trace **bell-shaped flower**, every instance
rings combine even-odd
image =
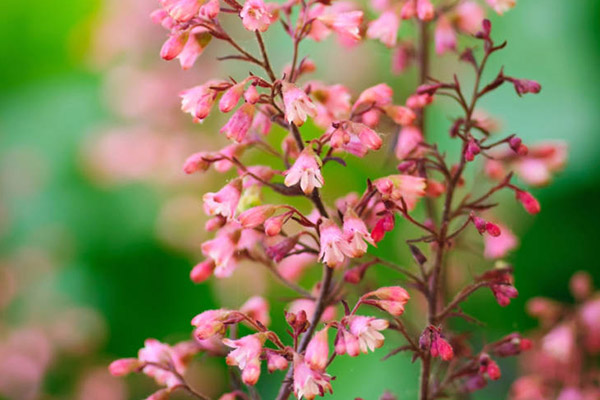
[[[383,13],[375,20],[369,23],[366,35],[371,39],[378,39],[385,45],[391,48],[395,46],[397,42],[398,30],[400,26],[400,19],[396,12],[390,10]]]
[[[204,205],[204,209],[207,215],[215,216],[219,215],[228,219],[232,219],[238,206],[240,200],[242,187],[242,179],[237,178],[226,185],[216,193],[208,192],[203,197]]]
[[[330,383],[331,377],[327,374],[319,370],[312,369],[307,363],[302,355],[294,353],[293,385],[294,391],[297,398],[300,399],[312,400],[317,396],[323,396],[325,392],[332,393],[332,388]]]
[[[375,247],[375,243],[370,234],[364,222],[352,209],[348,209],[344,217],[343,230],[343,237],[347,243],[345,247],[346,255],[353,258],[360,257],[366,253],[367,249],[367,242]]]
[[[317,116],[317,108],[305,92],[293,84],[285,81],[282,81],[282,89],[286,119],[289,123],[293,123],[297,126],[303,125],[307,118],[309,116],[313,118]]]
[[[242,142],[245,138],[252,124],[255,110],[255,106],[245,102],[232,116],[226,124],[222,128],[219,132],[225,133],[228,138],[238,143]]]
[[[455,50],[457,41],[456,33],[450,22],[446,16],[442,15],[438,20],[436,24],[434,38],[436,53],[440,55],[448,51]]]
[[[227,364],[231,366],[238,366],[242,372],[242,381],[248,385],[255,385],[259,378],[260,374],[260,357],[266,337],[264,333],[259,332],[255,334],[249,335],[237,340],[232,340],[227,338],[223,339],[223,343],[228,346],[235,349],[228,354],[226,360]]]
[[[323,186],[324,181],[320,170],[322,163],[321,159],[313,151],[312,147],[307,146],[300,154],[291,168],[286,171],[284,183],[288,187],[293,186],[300,182],[300,186],[303,192],[307,194],[311,194],[315,188],[319,188]]]
[[[311,368],[319,370],[324,370],[329,360],[329,349],[327,327],[315,333],[315,334],[310,341],[306,349],[305,357],[305,361],[309,364]]]
[[[383,319],[378,319],[374,317],[358,316],[351,316],[349,323],[349,329],[350,333],[357,337],[359,341],[359,345],[361,352],[366,354],[369,350],[372,351],[384,345],[384,336],[379,332],[386,329],[390,326],[388,321]]]
[[[240,16],[242,19],[242,23],[245,28],[250,31],[256,31],[265,32],[274,21],[274,17],[269,11],[267,6],[263,0],[246,0],[242,9],[240,12]]]
[[[320,248],[319,259],[330,267],[334,268],[341,265],[345,259],[345,254],[350,253],[349,245],[343,236],[342,230],[338,227],[336,223],[328,219],[324,219],[320,227]]]

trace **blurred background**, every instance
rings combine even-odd
[[[0,5],[0,304],[0,399],[139,399],[151,393],[154,383],[142,376],[121,380],[110,377],[105,368],[113,358],[134,356],[148,336],[173,343],[190,336],[190,317],[214,305],[238,306],[251,294],[263,294],[273,300],[273,310],[281,310],[286,301],[265,275],[244,267],[230,280],[194,285],[189,279],[190,268],[201,259],[199,244],[205,239],[201,194],[222,186],[217,175],[186,177],[180,169],[187,155],[202,150],[216,150],[226,143],[217,133],[220,121],[195,126],[179,110],[178,91],[235,70],[212,61],[219,48],[213,45],[192,71],[182,72],[177,64],[161,61],[158,54],[166,33],[147,18],[156,5],[153,0],[64,0],[60,2],[3,0]],[[501,216],[520,238],[520,247],[507,259],[513,264],[520,297],[506,309],[499,309],[488,292],[467,303],[466,310],[486,323],[475,341],[496,339],[515,330],[526,331],[535,325],[523,310],[526,300],[539,294],[571,302],[566,285],[574,270],[588,269],[600,285],[597,226],[600,221],[600,158],[598,68],[600,64],[600,5],[599,1],[519,0],[517,7],[501,18],[493,15],[495,37],[508,39],[508,47],[492,64],[490,76],[503,64],[509,74],[541,81],[542,94],[520,99],[506,86],[484,103],[485,110],[502,121],[503,133],[517,132],[527,144],[546,139],[562,139],[569,144],[569,162],[550,187],[535,190],[543,211],[533,219],[508,200]],[[387,388],[403,399],[415,399],[417,370],[404,355],[379,363],[386,351],[334,363],[336,376],[333,399],[376,399]],[[399,77],[391,75],[389,53],[376,43],[346,52],[330,39],[323,45],[307,46],[302,49],[319,63],[330,51],[337,51],[336,60],[317,72],[317,78],[348,84],[359,90],[384,80],[390,83],[401,100],[414,89],[414,69]],[[192,366],[193,382],[215,397],[225,385],[224,361],[205,359]],[[376,163],[352,161],[356,173],[334,182],[325,195],[361,189],[366,175],[381,174]],[[504,399],[517,372],[516,362],[502,364],[504,377],[474,397],[482,399]],[[432,130],[445,137],[453,110],[442,102],[432,110]],[[280,69],[287,58],[288,45],[277,26],[268,36]],[[410,260],[391,237],[379,252],[404,264]],[[281,376],[262,378],[259,389],[269,398]],[[434,68],[434,75],[443,77],[447,68],[459,68],[450,56]],[[283,328],[281,315],[272,311],[275,329]],[[343,169],[333,167],[330,174],[342,177]]]

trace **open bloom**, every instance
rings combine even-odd
[[[331,377],[327,374],[319,370],[312,369],[306,362],[302,355],[295,353],[294,358],[293,384],[295,396],[299,399],[313,400],[317,396],[321,396],[326,392],[332,393],[332,388],[330,383]]]
[[[385,45],[390,48],[396,46],[398,31],[400,24],[400,20],[398,15],[392,11],[386,11],[379,16],[379,18],[369,23],[369,26],[366,34],[369,39],[378,39]]]
[[[360,355],[360,344],[358,338],[351,333],[343,327],[339,327],[335,342],[335,350],[336,354],[341,355],[347,354],[351,357],[355,357]]]
[[[341,38],[346,40],[351,43],[360,40],[360,32],[359,28],[362,22],[363,16],[363,11],[341,11],[337,12],[325,13],[318,17],[318,21],[322,23],[326,27],[337,33]]]
[[[240,12],[240,17],[242,18],[242,22],[245,28],[250,31],[256,31],[265,32],[273,21],[273,17],[267,7],[263,0],[246,0],[242,9]]]
[[[242,185],[242,179],[235,179],[229,183],[216,193],[207,193],[203,196],[204,204],[204,209],[207,214],[213,216],[220,215],[228,219],[233,218],[239,202],[240,200]]]
[[[341,230],[336,223],[328,219],[324,219],[320,227],[320,235],[321,247],[319,255],[319,259],[330,267],[334,268],[342,264],[345,259],[345,254],[349,253],[348,243],[344,239]]]
[[[197,86],[190,89],[185,90],[180,93],[181,101],[181,110],[190,114],[194,118],[194,122],[200,122],[208,116],[217,96],[218,92],[211,87],[217,85],[222,82],[211,80],[202,85]]]
[[[177,21],[182,22],[186,22],[188,21],[197,15],[201,6],[202,2],[201,0],[159,0],[164,10],[168,13],[170,17]]]
[[[245,336],[238,340],[223,339],[223,343],[227,346],[236,349],[229,353],[226,359],[227,364],[233,366],[238,366],[242,372],[242,379],[245,384],[250,385],[256,384],[260,375],[260,355],[262,351],[262,347],[266,338],[263,333],[256,333],[256,334]]]
[[[369,350],[372,351],[384,345],[384,336],[379,332],[386,329],[390,326],[388,321],[383,319],[378,319],[374,317],[358,316],[352,316],[349,322],[349,331],[358,338],[361,352],[366,354]]]
[[[302,151],[292,167],[285,172],[285,177],[284,184],[289,187],[295,185],[300,181],[300,186],[304,193],[311,194],[315,187],[318,188],[322,187],[324,182],[320,169],[322,163],[319,157],[313,151],[312,147],[308,146]]]
[[[301,126],[306,120],[308,116],[314,118],[317,114],[317,108],[305,92],[293,84],[284,81],[282,84],[282,89],[284,102],[285,114],[286,119],[289,123],[293,123],[297,126]]]
[[[352,209],[348,209],[344,217],[343,230],[343,238],[347,241],[347,245],[344,250],[349,257],[360,257],[366,253],[367,249],[367,243],[374,245],[375,244],[364,222]]]

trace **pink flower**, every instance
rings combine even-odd
[[[164,368],[154,365],[146,365],[143,369],[144,374],[154,378],[157,383],[171,388],[181,384],[181,379],[175,374],[167,369],[172,365],[180,375],[185,372],[185,365],[175,359],[173,349],[169,346],[154,339],[147,339],[145,342],[145,347],[139,350],[138,357],[140,363],[145,364],[147,363],[158,364],[165,367]]]
[[[244,91],[246,80],[233,85],[224,93],[219,102],[219,107],[220,111],[225,113],[229,112],[234,109],[241,97]]]
[[[341,229],[336,224],[336,223],[328,219],[324,219],[320,227],[320,236],[321,246],[319,256],[319,260],[333,268],[340,266],[345,261],[345,254],[349,253],[348,243],[344,240]]]
[[[231,315],[232,311],[223,309],[219,309],[215,310],[207,310],[197,315],[192,319],[191,324],[196,327],[194,334],[197,339],[201,340],[205,340],[217,335],[221,335],[225,333],[226,327],[226,323]]]
[[[392,56],[392,72],[397,75],[401,74],[408,68],[411,63],[412,59],[411,54],[411,48],[405,44],[401,44],[397,46]]]
[[[416,14],[417,13],[416,8],[416,0],[407,0],[403,5],[400,12],[400,15],[402,19],[409,19],[413,18]]]
[[[510,284],[495,284],[490,286],[490,290],[491,289],[495,297],[497,302],[501,307],[505,307],[509,305],[511,299],[518,297],[518,292],[516,288]]]
[[[112,362],[109,366],[109,371],[112,375],[117,377],[126,375],[135,371],[139,369],[143,364],[136,358],[122,358],[124,359],[119,359]]]
[[[369,23],[366,35],[371,39],[378,39],[385,45],[390,48],[396,46],[398,31],[400,24],[400,20],[397,14],[392,11],[386,11],[379,16],[379,18]]]
[[[194,122],[200,122],[208,116],[216,98],[218,92],[210,87],[217,85],[222,82],[214,80],[211,80],[202,85],[185,90],[180,93],[180,97],[182,98],[181,107],[182,111],[190,114],[194,118]]]
[[[361,144],[371,150],[377,150],[381,147],[383,142],[379,134],[367,126],[363,124],[347,121],[347,127],[350,132],[357,137]]]
[[[347,11],[345,12],[329,13],[319,16],[318,20],[324,24],[328,28],[339,34],[343,38],[350,40],[351,42],[360,40],[359,28],[363,18],[363,11]]]
[[[256,334],[245,336],[238,340],[223,339],[223,343],[227,346],[236,349],[229,353],[226,359],[227,364],[231,366],[238,366],[242,372],[242,379],[245,384],[250,385],[255,385],[259,378],[260,374],[260,356],[266,337],[263,333],[256,333]]]
[[[372,87],[365,89],[359,96],[353,107],[355,111],[359,106],[363,105],[367,105],[369,106],[374,105],[382,108],[391,104],[392,102],[393,90],[386,84],[382,83]]]
[[[272,351],[266,351],[267,363],[268,371],[271,373],[277,370],[284,370],[288,368],[288,360],[284,357]]]
[[[430,0],[416,0],[416,10],[418,18],[423,21],[430,21],[434,18],[435,10],[433,5]]]
[[[423,94],[414,94],[409,97],[406,102],[406,105],[410,108],[415,109],[419,109],[423,108],[429,104],[433,102],[433,96],[429,94],[425,93]]]
[[[204,152],[198,152],[200,153],[195,153],[188,157],[184,163],[183,169],[186,174],[191,174],[195,172],[203,172],[209,169],[211,163],[204,159],[209,155]]]
[[[447,361],[451,360],[454,356],[453,350],[450,344],[443,338],[442,338],[441,334],[434,334],[434,337],[431,346],[430,352],[432,357],[440,357],[442,360]]]
[[[260,95],[257,90],[255,85],[250,85],[246,91],[244,93],[244,98],[247,102],[251,104],[255,104],[259,101],[260,97]],[[253,122],[253,127],[255,124],[255,122]],[[259,115],[261,114],[263,113],[259,113]]]
[[[316,333],[307,346],[305,356],[305,361],[309,364],[312,369],[320,370],[324,370],[329,360],[329,349],[327,327]]]
[[[496,259],[505,257],[507,253],[517,247],[518,241],[515,235],[506,227],[502,225],[499,225],[500,231],[500,235],[496,236],[490,235],[484,235],[484,256],[489,259]]]
[[[262,205],[251,208],[241,213],[238,218],[239,221],[242,226],[249,229],[255,228],[261,225],[269,218],[274,214],[278,207],[272,205],[266,204],[268,205]]]
[[[393,213],[386,213],[379,219],[378,219],[371,233],[371,236],[376,243],[384,239],[385,233],[390,231],[394,229],[395,223],[395,219]]]
[[[332,388],[330,383],[331,377],[323,372],[311,368],[300,354],[294,353],[294,360],[293,383],[295,396],[299,399],[313,400],[317,395],[321,396],[326,392],[332,393]]]
[[[253,296],[246,301],[240,308],[241,312],[247,315],[251,318],[260,322],[263,326],[267,327],[270,322],[269,309],[269,305],[265,298],[261,296]]]
[[[237,264],[237,263],[234,257],[236,244],[233,239],[233,234],[226,229],[221,229],[214,239],[204,242],[201,247],[203,254],[213,260],[215,264],[215,269],[214,273],[216,277],[223,278],[231,276]]]
[[[314,315],[315,309],[316,308],[315,301],[308,299],[298,299],[289,304],[288,310],[289,313],[297,314],[303,310],[307,317],[310,321]],[[336,317],[336,312],[335,307],[329,306],[324,311],[320,322],[328,322],[334,320]]]
[[[313,151],[312,147],[308,146],[301,153],[291,168],[284,172],[285,177],[284,184],[289,187],[295,185],[300,181],[300,186],[304,193],[311,194],[315,188],[319,188],[323,186],[324,182],[323,177],[320,170],[322,163],[319,157]]]
[[[347,256],[355,258],[360,257],[366,253],[368,247],[367,244],[368,243],[374,246],[375,244],[364,222],[352,209],[348,209],[344,217],[343,228],[343,237],[347,244],[344,250]]]
[[[446,52],[446,51],[455,50],[457,38],[456,37],[456,33],[450,22],[446,16],[442,15],[438,20],[436,25],[435,32],[435,48],[437,54],[442,54]]]
[[[380,178],[373,182],[383,199],[388,199],[397,201],[403,198],[410,212],[414,208],[419,198],[425,196],[426,182],[425,178],[402,174],[392,175],[386,177]]]
[[[242,18],[242,22],[245,28],[250,31],[256,31],[265,32],[273,21],[273,16],[272,16],[263,0],[246,0],[242,9],[240,12],[240,17]]]
[[[374,317],[356,316],[351,316],[349,323],[349,331],[358,338],[361,352],[366,354],[369,350],[372,351],[384,345],[384,336],[379,332],[386,329],[390,326],[388,321],[383,319],[378,319]]]
[[[160,0],[160,2],[165,11],[175,20],[181,22],[187,22],[198,14],[202,2],[198,0]]]
[[[332,124],[332,122],[348,118],[351,107],[351,95],[349,90],[343,85],[334,85],[328,86],[316,81],[312,81],[308,83],[311,89],[311,96],[315,99],[317,110],[317,114],[314,119],[314,123],[324,128]]]
[[[410,296],[406,290],[399,286],[394,286],[390,287],[383,287],[368,293],[362,297],[375,297],[379,299],[372,302],[376,305],[394,316],[401,316],[404,312],[404,307],[410,298]]]
[[[546,142],[531,147],[525,157],[519,157],[515,162],[515,169],[520,178],[528,184],[534,186],[543,186],[550,182],[553,173],[561,170],[565,164],[567,156],[567,149],[565,144],[561,142]]]
[[[543,337],[542,342],[542,350],[546,353],[558,361],[567,363],[572,357],[575,350],[575,334],[571,325],[565,324],[560,324]]]
[[[516,92],[519,96],[530,93],[536,94],[541,91],[541,85],[537,82],[532,80],[511,78],[512,77],[505,77],[504,79],[512,83]]]
[[[214,19],[217,17],[220,11],[220,7],[219,0],[208,0],[200,7],[199,14],[202,18],[209,19],[209,20]]]
[[[413,153],[419,146],[423,142],[423,137],[421,132],[419,128],[415,126],[410,125],[402,128],[400,132],[395,151],[396,156],[399,160],[403,160]]]
[[[203,197],[204,205],[204,209],[207,214],[213,216],[220,215],[228,219],[232,219],[234,216],[240,200],[242,185],[242,179],[235,179],[229,183],[216,193],[206,193]]]
[[[387,115],[393,120],[396,124],[404,126],[411,125],[415,121],[416,117],[415,112],[411,109],[407,107],[401,106],[388,106],[385,110]]]
[[[335,346],[335,350],[336,354],[341,355],[347,354],[351,357],[355,357],[360,355],[360,344],[358,338],[349,332],[343,327],[340,326],[338,329],[338,333],[336,337]]]
[[[201,55],[212,39],[212,35],[203,27],[197,27],[192,29],[185,45],[177,57],[183,70],[190,69],[194,64],[197,58]]]
[[[226,124],[222,128],[220,132],[226,134],[227,138],[231,139],[238,143],[242,142],[246,136],[251,126],[255,110],[255,106],[245,102],[233,115]]]
[[[499,14],[501,15],[505,12],[508,11],[516,5],[516,0],[486,0],[489,5]]]
[[[594,299],[584,304],[581,308],[579,314],[582,323],[585,327],[584,333],[585,343],[588,350],[594,354],[600,351],[600,299]]]
[[[313,103],[305,92],[294,85],[294,84],[283,81],[282,84],[282,88],[285,110],[285,115],[286,119],[289,123],[293,123],[297,126],[301,126],[306,120],[308,116],[314,118],[317,114],[317,108]]]
[[[215,264],[213,260],[209,259],[195,265],[190,273],[191,280],[195,283],[201,283],[207,280],[212,274],[215,268]]]
[[[160,52],[160,57],[168,61],[172,60],[176,57],[182,52],[185,45],[188,39],[188,33],[176,33],[170,35],[163,45]]]
[[[481,374],[487,374],[491,380],[496,380],[500,379],[501,375],[501,371],[497,363],[488,356],[490,355],[483,353],[480,357],[479,361],[480,365],[479,372]]]
[[[485,17],[485,12],[480,5],[473,1],[467,1],[459,4],[455,9],[457,26],[460,30],[473,35],[480,31],[482,26],[482,22]]]
[[[535,214],[539,213],[541,209],[540,205],[538,201],[531,193],[524,191],[520,190],[516,190],[515,192],[517,200],[519,201],[527,212],[531,214]]]

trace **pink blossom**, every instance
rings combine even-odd
[[[184,164],[183,169],[186,174],[191,174],[195,172],[203,172],[209,169],[210,163],[205,158],[209,155],[204,152],[198,152],[200,153],[195,153],[190,156],[185,160]]]
[[[382,83],[372,87],[365,89],[359,96],[353,107],[354,110],[363,105],[367,105],[369,106],[374,105],[382,108],[391,104],[392,102],[393,90],[386,84]]]
[[[311,89],[311,96],[315,99],[317,110],[317,114],[314,120],[316,124],[322,127],[326,127],[335,121],[348,118],[351,107],[350,101],[351,97],[350,91],[344,85],[332,85],[328,86],[316,81],[312,81],[307,84]]]
[[[278,207],[272,205],[266,204],[268,205],[262,205],[251,208],[245,211],[239,215],[238,219],[241,225],[245,228],[255,228],[261,225],[269,218],[274,214]]]
[[[329,349],[327,327],[315,333],[315,334],[310,341],[306,349],[305,360],[312,369],[320,370],[324,370],[329,360]]]
[[[278,270],[281,275],[286,279],[295,282],[297,282],[303,274],[306,269],[317,262],[317,258],[314,254],[306,253],[301,254],[289,255],[281,261],[278,265]]]
[[[396,156],[399,160],[403,160],[412,154],[416,150],[423,141],[423,137],[421,132],[419,128],[415,126],[410,125],[402,128],[399,134],[398,140],[396,146],[395,152]]]
[[[328,219],[324,219],[320,227],[320,236],[321,246],[319,255],[319,259],[330,267],[334,268],[340,266],[345,260],[345,254],[349,253],[349,247],[346,241],[344,240],[342,232],[335,222]]]
[[[454,356],[453,350],[450,344],[439,334],[435,334],[431,344],[431,348],[430,352],[432,357],[440,357],[442,360],[447,361],[451,360]]]
[[[396,46],[398,31],[400,24],[400,20],[397,14],[392,11],[386,11],[379,16],[379,18],[369,23],[366,35],[371,39],[378,39],[385,45],[390,48]]]
[[[411,48],[405,44],[401,44],[397,46],[393,53],[391,63],[393,73],[398,75],[404,72],[409,66],[412,60],[411,55]]]
[[[259,378],[260,374],[260,356],[266,337],[263,333],[258,333],[246,336],[237,340],[223,339],[223,343],[227,346],[236,349],[229,353],[226,359],[227,364],[233,366],[238,366],[242,372],[242,379],[245,384],[250,385],[255,385]]]
[[[435,10],[433,5],[430,0],[416,0],[416,10],[418,18],[423,21],[430,21],[434,18]]]
[[[203,18],[211,20],[212,19],[216,19],[220,11],[220,5],[219,0],[208,0],[201,6],[199,11],[199,15]]]
[[[233,140],[238,143],[242,142],[245,138],[251,126],[255,110],[255,106],[246,102],[235,112],[226,124],[222,128],[219,132],[225,133],[228,138]]]
[[[541,208],[539,203],[537,199],[530,193],[525,191],[520,190],[516,190],[515,192],[517,200],[519,201],[527,212],[531,214],[535,214],[539,213]]]
[[[195,283],[201,283],[207,280],[212,274],[215,268],[215,264],[213,260],[209,259],[197,264],[198,265],[194,266],[190,273],[191,280]]]
[[[403,198],[409,210],[413,210],[419,198],[423,197],[425,194],[426,182],[425,178],[402,174],[392,175],[384,178],[380,178],[373,182],[383,199],[389,199],[397,201]]]
[[[259,321],[263,326],[267,327],[270,323],[269,309],[269,305],[267,301],[264,297],[260,296],[253,296],[246,301],[240,308],[240,312],[244,313],[253,319]]]
[[[429,94],[423,93],[425,94],[414,94],[409,97],[406,102],[407,106],[413,109],[419,109],[423,108],[429,104],[433,102],[433,96]]]
[[[600,299],[595,299],[585,303],[581,308],[579,314],[581,321],[585,328],[584,333],[585,345],[589,351],[595,354],[600,352]]]
[[[437,54],[442,54],[448,51],[455,50],[457,40],[455,31],[450,22],[446,16],[442,15],[438,20],[436,25],[435,32],[435,48]]]
[[[229,183],[216,193],[206,193],[203,197],[204,205],[204,209],[207,214],[213,216],[220,215],[228,219],[232,219],[234,216],[240,200],[242,185],[242,179],[235,179]]]
[[[549,355],[558,361],[563,362],[568,362],[574,354],[575,348],[575,334],[573,331],[573,327],[567,324],[560,324],[543,337],[542,342],[542,350]]]
[[[203,254],[213,260],[215,264],[215,269],[214,273],[216,277],[223,278],[231,276],[237,264],[234,256],[236,244],[233,239],[234,234],[226,229],[221,229],[214,239],[204,242],[201,247]]]
[[[321,160],[314,152],[311,146],[307,146],[301,153],[291,168],[284,173],[285,177],[284,184],[289,187],[300,183],[300,186],[303,192],[307,194],[311,194],[315,188],[321,188],[324,183],[323,177],[320,169],[322,164]]]
[[[500,235],[496,236],[488,235],[484,235],[484,256],[489,259],[496,259],[505,257],[507,253],[517,247],[518,241],[516,237],[507,227],[500,225]]]
[[[135,371],[140,368],[143,364],[136,358],[123,358],[112,362],[109,366],[109,370],[112,375],[117,377],[126,375]]]
[[[163,45],[160,52],[160,57],[168,61],[173,59],[179,55],[183,50],[186,43],[188,39],[188,33],[176,33],[170,35]]]
[[[359,28],[363,18],[363,11],[345,11],[347,12],[327,13],[318,17],[318,20],[324,24],[328,28],[339,34],[343,38],[345,38],[351,41],[356,41],[360,40]]]
[[[351,357],[355,357],[359,355],[361,350],[360,346],[359,339],[351,333],[347,331],[344,327],[339,327],[338,332],[335,343],[335,350],[336,354],[341,355],[347,354]]]
[[[416,4],[416,0],[407,0],[403,5],[400,12],[400,15],[402,19],[409,19],[413,18],[416,14],[417,13]]]
[[[316,396],[320,396],[327,392],[332,393],[332,388],[330,383],[331,377],[323,372],[311,368],[300,354],[295,353],[294,355],[293,384],[295,396],[299,399],[313,400]]]
[[[344,250],[348,257],[360,257],[366,253],[368,247],[367,244],[376,245],[375,244],[364,222],[352,209],[348,209],[344,217],[343,228],[343,238],[347,241],[347,245]]]
[[[273,21],[273,16],[272,16],[263,0],[246,0],[242,9],[240,12],[240,17],[242,18],[242,22],[245,28],[250,31],[256,31],[265,32]]]
[[[216,98],[218,92],[210,87],[218,85],[221,81],[211,80],[202,85],[185,90],[180,93],[180,97],[182,98],[181,109],[185,112],[190,114],[194,118],[194,122],[200,122],[208,116]]]
[[[237,143],[233,143],[220,150],[219,154],[227,158],[225,158],[214,163],[215,170],[222,173],[227,171],[234,165],[228,160],[236,156],[236,158],[241,156],[245,148],[245,146]]]
[[[501,15],[505,12],[508,11],[516,5],[516,0],[486,0],[489,5],[499,14]]]
[[[174,20],[181,22],[187,22],[198,14],[202,2],[198,0],[159,0],[162,6],[169,14]]]
[[[460,30],[473,35],[477,33],[482,28],[482,22],[485,17],[485,12],[479,4],[473,1],[466,1],[459,4],[455,9],[457,26]]]
[[[226,113],[231,111],[237,104],[242,96],[246,82],[246,80],[233,85],[224,93],[219,102],[219,108],[221,112]]]
[[[284,81],[282,84],[282,90],[284,102],[286,119],[289,123],[293,123],[297,126],[303,125],[307,118],[309,116],[313,118],[317,115],[317,109],[316,107],[305,92],[297,87],[293,84]]]
[[[190,69],[194,64],[197,58],[201,55],[212,39],[212,35],[203,27],[197,27],[192,29],[185,45],[177,57],[183,70]]]
[[[232,312],[229,310],[219,309],[217,310],[207,310],[197,315],[192,319],[191,324],[197,328],[194,332],[196,338],[200,340],[205,340],[217,335],[221,335],[225,333],[226,327],[226,323]]]
[[[406,290],[399,286],[393,286],[389,287],[383,287],[368,293],[362,297],[377,297],[379,300],[374,301],[374,304],[388,312],[394,316],[401,316],[404,312],[404,307],[410,298],[410,296]]]
[[[497,301],[500,306],[505,307],[509,305],[511,299],[518,297],[518,292],[516,288],[510,284],[495,284],[490,286],[490,290],[491,289]]]
[[[374,317],[356,316],[352,316],[349,321],[349,331],[358,338],[361,352],[366,354],[369,350],[372,351],[384,345],[384,336],[379,332],[386,329],[390,326],[388,321],[383,319],[378,319]]]
[[[314,301],[309,299],[298,299],[289,304],[288,310],[289,313],[297,314],[301,311],[304,311],[308,319],[311,320],[314,315],[316,305]],[[335,307],[329,306],[324,311],[320,322],[328,322],[334,320],[336,317],[336,312]]]
[[[267,363],[268,371],[271,373],[277,370],[284,370],[288,368],[288,360],[284,357],[272,351],[266,351]]]
[[[411,109],[407,107],[401,106],[388,106],[385,110],[387,115],[393,120],[396,124],[404,126],[410,125],[416,120],[416,116],[415,112]]]
[[[244,93],[244,98],[248,103],[252,104],[256,104],[259,100],[260,96],[257,90],[255,85],[250,85],[246,91]],[[259,116],[262,113],[258,113]],[[253,122],[253,127],[254,125],[254,120]]]

